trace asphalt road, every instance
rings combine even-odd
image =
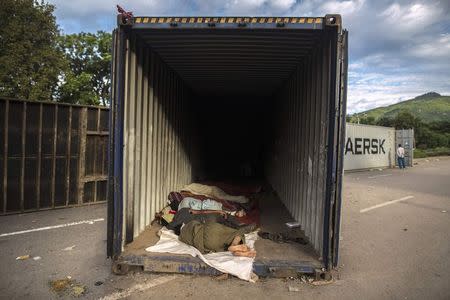
[[[450,171],[450,158],[423,160],[413,168],[402,171],[397,169],[351,173],[345,175],[340,256],[340,267],[333,283],[322,286],[313,286],[297,280],[263,279],[254,284],[235,279],[218,281],[209,277],[137,273],[124,276],[115,276],[110,273],[110,261],[105,258],[106,240],[106,207],[103,205],[0,217],[0,234],[83,221],[89,222],[41,231],[0,237],[0,298],[11,299],[32,298],[36,299],[71,298],[68,294],[59,295],[50,289],[49,281],[70,276],[76,285],[82,286],[84,291],[82,296],[88,300],[110,295],[113,300],[125,295],[129,299],[157,299],[170,298],[205,299],[209,298],[224,299],[294,299],[303,298],[326,299],[450,299]],[[27,260],[15,260],[20,255],[31,255]],[[399,199],[404,199],[385,206],[386,202]],[[289,287],[299,289],[294,292],[289,292]],[[37,255],[42,258],[34,260]]]

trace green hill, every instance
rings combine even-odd
[[[431,92],[412,99],[397,103],[389,106],[376,108],[363,112],[355,114],[350,117],[353,121],[355,117],[364,118],[374,117],[375,121],[384,116],[389,118],[393,118],[397,115],[399,111],[408,110],[414,115],[420,118],[423,122],[428,123],[436,121],[450,121],[450,96],[443,96],[435,92]]]

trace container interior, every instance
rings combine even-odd
[[[313,273],[317,270],[323,267],[321,258],[314,249],[311,244],[306,244],[295,242],[288,242],[282,243],[267,239],[263,239],[259,238],[255,244],[257,255],[255,259],[255,265],[264,267],[260,268],[254,267],[255,273],[262,276],[267,276],[267,269],[277,267],[286,264],[290,268],[300,270],[304,273]],[[157,232],[163,227],[156,223],[151,226],[146,227],[132,242],[126,245],[121,258],[131,264],[142,266],[149,271],[164,272],[176,272],[183,268],[187,273],[197,273],[200,271],[195,269],[187,271],[188,267],[181,268],[177,265],[189,264],[202,266],[200,268],[208,268],[199,258],[194,258],[188,255],[182,254],[159,253],[147,252],[145,249],[156,244],[159,239]],[[289,229],[286,227],[285,222],[294,222],[295,220],[291,215],[283,204],[273,191],[267,191],[258,195],[260,215],[260,222],[259,227],[262,232],[279,233],[283,232],[297,238],[305,238],[303,231],[299,228]],[[164,266],[169,266],[170,271],[159,267],[154,261],[164,261]]]
[[[328,132],[330,108],[335,87],[336,49],[336,30],[286,30],[278,29],[239,30],[213,29],[194,30],[190,29],[143,29],[117,34],[116,39],[122,39],[124,46],[123,68],[125,81],[124,106],[122,189],[123,205],[123,245],[142,240],[139,236],[150,224],[156,212],[164,207],[169,192],[175,191],[192,182],[207,180],[245,181],[259,180],[273,189],[276,200],[262,199],[265,210],[262,216],[272,228],[284,228],[287,221],[300,221],[302,232],[309,242],[309,248],[298,249],[298,257],[313,257],[317,260],[324,253],[324,226],[327,178],[327,146],[330,138]]]

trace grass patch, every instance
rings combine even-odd
[[[450,156],[450,148],[448,147],[436,147],[438,148],[424,149],[415,149],[414,152],[414,158],[421,158],[437,156]]]

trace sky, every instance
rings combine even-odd
[[[431,91],[450,96],[450,0],[401,0],[397,1],[377,0],[346,0],[342,1],[312,0],[133,0],[112,1],[108,0],[47,0],[56,6],[55,12],[59,26],[64,33],[93,32],[99,30],[112,31],[116,24],[116,3],[135,15],[160,16],[220,16],[224,15],[233,16],[323,16],[329,13],[338,13],[342,15],[344,26],[349,32],[348,113],[353,113],[406,100]]]

